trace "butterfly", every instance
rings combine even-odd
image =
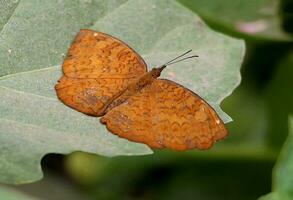
[[[114,134],[132,141],[146,144],[152,148],[167,148],[176,150],[201,149],[210,149],[215,142],[224,138],[227,134],[227,130],[222,121],[212,107],[204,100],[199,96],[190,90],[170,80],[159,78],[163,69],[168,65],[176,63],[172,61],[190,52],[189,51],[165,64],[150,71],[147,71],[147,66],[145,62],[137,52],[120,40],[107,34],[90,30],[80,30],[73,42],[63,63],[63,71],[64,75],[59,79],[55,87],[58,98],[66,105],[78,111],[91,116],[101,117],[100,122],[106,125],[107,129]]]

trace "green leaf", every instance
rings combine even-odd
[[[273,176],[273,182],[272,193],[269,194],[260,198],[260,200],[289,200],[293,199],[293,178],[292,173],[293,175],[293,116],[289,117],[289,134],[281,152],[276,165],[274,169]]]
[[[280,41],[292,41],[293,37],[284,31],[281,26],[281,19],[279,13],[279,5],[277,0],[255,0],[251,1],[247,0],[223,0],[219,1],[209,0],[195,0],[191,1],[187,0],[178,0],[182,3],[188,7],[196,12],[211,25],[219,28],[233,33],[239,36],[244,37],[256,39]]]
[[[16,190],[9,188],[4,187],[0,187],[0,199],[7,200],[37,200],[37,198],[30,197]]]
[[[244,44],[242,40],[237,40],[215,32],[209,28],[194,14],[175,1],[162,0],[158,1],[153,0],[108,1],[56,1],[47,1],[43,4],[34,5],[29,1],[21,1],[6,25],[10,33],[3,37],[7,31],[2,32],[0,36],[5,43],[12,43],[22,49],[29,49],[29,53],[21,51],[0,51],[0,59],[9,57],[1,67],[2,73],[7,75],[0,78],[0,92],[1,96],[0,109],[0,181],[11,183],[21,183],[34,181],[42,178],[40,160],[46,153],[68,153],[79,150],[107,156],[148,154],[152,151],[144,145],[127,141],[107,132],[106,128],[100,124],[98,118],[90,117],[69,108],[58,101],[53,87],[62,73],[59,65],[62,61],[61,55],[66,53],[69,43],[80,28],[86,27],[111,34],[123,40],[139,52],[151,67],[158,65],[189,49],[193,49],[200,57],[196,60],[190,60],[171,67],[164,72],[163,77],[171,79],[195,91],[209,102],[219,113],[224,121],[231,121],[230,117],[220,110],[219,104],[240,82],[240,67],[244,52]],[[14,30],[18,28],[20,23],[23,30],[22,37],[27,39],[20,39]],[[86,25],[90,20],[93,26]],[[36,41],[35,44],[24,40]],[[37,18],[35,12],[41,12]],[[13,16],[19,16],[15,20]]]

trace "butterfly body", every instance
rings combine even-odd
[[[115,96],[106,108],[102,115],[106,114],[108,111],[117,106],[118,106],[124,102],[129,98],[138,92],[143,88],[149,85],[156,79],[160,76],[162,71],[165,67],[166,66],[161,66],[163,67],[154,68],[150,71],[144,74],[133,81],[129,84],[125,90]]]
[[[108,130],[114,134],[132,141],[144,143],[153,148],[169,148],[177,150],[184,150],[196,148],[201,149],[208,149],[213,145],[215,141],[222,139],[227,135],[227,131],[223,123],[211,106],[196,94],[182,86],[172,81],[158,78],[165,67],[165,65],[155,68],[148,72],[146,65],[142,58],[132,49],[120,40],[106,34],[89,30],[81,30],[69,50],[68,55],[63,64],[63,69],[64,75],[58,82],[55,87],[59,99],[67,105],[83,113],[94,116],[102,116],[100,121],[107,126]]]

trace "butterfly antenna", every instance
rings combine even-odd
[[[193,50],[190,50],[178,56],[164,64],[163,66],[166,66],[173,61],[174,61],[179,58],[191,52]]]
[[[170,62],[172,63],[169,62],[168,64],[165,64],[165,66],[174,64],[191,58],[200,57],[198,55],[194,55],[192,56],[186,57],[181,59],[174,62]]]

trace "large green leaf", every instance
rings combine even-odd
[[[111,34],[125,41],[138,51],[146,60],[150,67],[161,64],[176,55],[192,48],[200,57],[196,60],[190,60],[171,67],[164,72],[163,77],[176,81],[197,92],[215,107],[224,121],[229,122],[231,118],[221,111],[219,105],[221,101],[233,91],[240,81],[240,74],[239,70],[244,52],[244,42],[212,31],[194,14],[175,1],[162,0],[158,1],[153,0],[109,1],[47,1],[35,3],[29,0],[20,2],[1,32],[0,39],[5,42],[5,49],[0,50],[1,72],[4,76],[0,80],[0,92],[1,96],[0,109],[0,180],[9,183],[19,183],[30,182],[41,178],[40,159],[49,152],[66,153],[78,150],[107,156],[149,154],[151,150],[144,145],[130,142],[108,133],[104,126],[100,124],[97,118],[86,116],[69,108],[58,101],[54,89],[54,85],[62,73],[59,65],[71,41],[80,28],[90,28]],[[22,36],[16,33],[21,23]]]
[[[191,9],[195,11],[208,22],[208,23],[221,29],[224,29],[237,34],[238,36],[251,38],[256,39],[274,40],[281,41],[292,41],[293,37],[284,31],[281,26],[281,20],[279,12],[279,1],[275,0],[223,0],[219,1],[211,0],[191,0],[178,0],[182,3]]]
[[[293,175],[292,177],[293,171],[293,116],[289,117],[289,134],[286,142],[284,146],[278,159],[278,161],[274,169],[273,176],[273,186],[272,193],[269,194],[260,198],[260,200],[289,200],[293,199]]]

